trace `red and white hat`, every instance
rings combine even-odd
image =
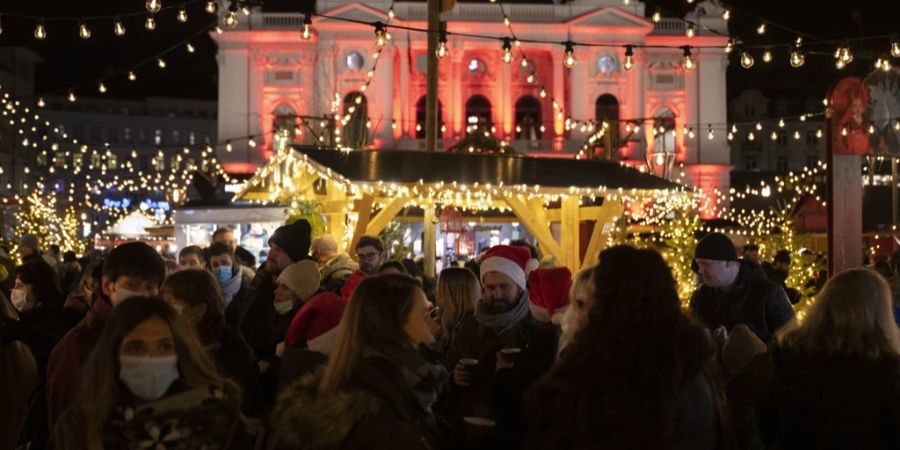
[[[326,354],[330,354],[335,342],[339,325],[347,303],[339,296],[330,292],[324,292],[314,296],[303,305],[293,318],[285,336],[285,344],[292,347],[297,341],[305,340],[310,350]]]
[[[480,269],[482,283],[486,274],[492,272],[499,272],[511,278],[522,290],[526,290],[527,283],[526,276],[526,266],[531,257],[530,251],[526,248],[506,245],[498,245],[490,249],[484,254]]]
[[[529,279],[529,305],[533,317],[542,322],[561,323],[562,316],[570,302],[569,295],[572,282],[572,275],[570,270],[564,266],[559,268],[539,269],[533,271]]]

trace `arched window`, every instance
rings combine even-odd
[[[294,138],[297,128],[297,117],[296,113],[292,107],[283,103],[274,109],[273,114],[273,129],[275,150],[279,150],[294,142]]]
[[[416,104],[416,116],[415,135],[417,139],[426,139],[426,128],[427,100],[426,96],[421,96]],[[442,116],[442,105],[438,100],[437,117],[438,129],[437,136],[441,136],[440,127],[443,123]]]
[[[474,95],[466,101],[465,108],[466,123],[471,125],[472,121],[480,127],[488,128],[492,125],[491,112],[491,103],[487,98],[481,95]]]
[[[367,99],[362,93],[353,91],[347,94],[343,100],[343,117],[349,119],[343,128],[342,135],[342,144],[349,147],[358,149],[364,147],[367,142],[367,130],[366,123],[368,119],[367,110]]]
[[[599,127],[604,122],[608,122],[610,141],[615,147],[609,150],[614,150],[618,148],[619,132],[619,102],[612,94],[603,94],[596,99],[595,106],[595,119]],[[606,142],[604,140],[600,142]]]
[[[515,107],[516,139],[538,140],[542,138],[541,124],[542,126],[541,105],[538,99],[530,95],[526,95],[519,98],[516,102]]]
[[[654,114],[654,123],[653,121],[655,140],[655,152],[666,152],[673,153],[676,151],[675,144],[675,113],[668,108],[664,107],[657,110]]]

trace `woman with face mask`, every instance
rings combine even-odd
[[[54,434],[54,449],[145,448],[187,449],[191,448],[228,449],[242,433],[242,419],[239,412],[240,391],[234,384],[216,375],[213,363],[186,320],[159,297],[136,297],[125,300],[113,310],[95,349],[84,366],[77,400],[61,418]]]
[[[62,295],[59,278],[55,269],[42,260],[37,259],[23,265],[19,268],[9,300],[18,313],[19,320],[4,327],[0,338],[4,342],[20,341],[30,348],[37,362],[40,374],[44,375],[50,353],[57,341],[69,331],[79,320],[77,312],[62,308]]]
[[[208,271],[200,269],[186,269],[174,273],[167,277],[160,290],[161,297],[192,325],[201,343],[208,350],[219,374],[237,383],[244,394],[243,410],[245,414],[256,417],[261,413],[261,402],[259,372],[253,352],[238,330],[225,324],[225,303],[219,285]]]

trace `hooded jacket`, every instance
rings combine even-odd
[[[772,351],[772,391],[780,420],[780,429],[785,448],[796,449],[900,449],[900,358],[895,356],[878,359],[872,359],[850,355],[808,355],[790,348],[775,346]]]
[[[318,389],[322,372],[304,377],[288,387],[279,398],[278,406],[273,415],[273,427],[277,441],[277,448],[281,450],[363,450],[436,450],[441,448],[438,437],[438,431],[433,416],[420,410],[410,398],[411,390],[402,380],[398,369],[383,359],[369,358],[362,363],[351,383],[352,387],[330,395],[322,395]]]
[[[692,315],[712,330],[722,325],[730,332],[733,327],[739,324],[746,324],[763,342],[768,342],[779,328],[794,319],[795,313],[783,289],[777,284],[768,279],[763,269],[750,261],[740,260],[740,269],[735,287],[727,293],[703,284],[692,295],[689,308]]]
[[[320,268],[321,278],[321,289],[330,292],[339,293],[345,282],[354,272],[358,270],[358,264],[354,261],[346,254],[338,254],[326,264]]]

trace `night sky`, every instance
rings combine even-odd
[[[176,9],[158,13],[156,31],[144,30],[144,14],[123,19],[127,30],[125,37],[114,36],[110,20],[87,21],[93,35],[88,41],[77,37],[77,23],[52,21],[49,17],[102,15],[145,12],[144,0],[4,0],[1,7],[3,32],[0,36],[0,46],[25,45],[41,55],[47,61],[37,69],[37,93],[54,92],[63,94],[68,86],[85,85],[82,95],[96,95],[96,78],[124,71],[132,66],[212,25],[214,17],[203,11],[205,1],[195,3],[188,8],[189,19],[186,24],[175,21]],[[727,3],[739,9],[820,38],[837,39],[899,33],[900,1],[890,0],[827,2],[820,0],[785,0],[773,1],[733,0]],[[742,69],[734,56],[728,75],[729,97],[746,88],[756,88],[771,96],[804,98],[809,95],[822,96],[829,85],[843,76],[868,74],[873,64],[872,50],[885,55],[889,49],[886,39],[850,44],[856,56],[853,63],[841,72],[836,69],[830,56],[808,56],[806,65],[800,69],[789,68],[786,54],[776,53],[774,62],[765,65],[758,53],[756,65],[750,70]],[[215,46],[207,35],[201,34],[190,42],[198,49],[193,55],[181,50],[166,58],[167,69],[161,70],[153,63],[138,70],[138,82],[128,82],[123,75],[107,83],[110,97],[133,98],[160,96],[213,99],[217,97]],[[797,34],[783,31],[772,25],[764,36],[757,36],[755,30],[760,21],[734,11],[730,30],[752,44],[784,43],[792,41]],[[47,39],[38,42],[33,36],[35,21],[7,16],[14,13],[46,16]],[[647,3],[650,12],[654,4],[671,13],[682,14],[691,7],[685,0],[655,0]],[[265,8],[273,10],[305,10],[313,1],[279,0],[265,2]],[[827,54],[833,52],[834,44],[818,47]],[[183,2],[162,0],[165,7]],[[900,66],[900,60],[894,59],[895,66]]]

